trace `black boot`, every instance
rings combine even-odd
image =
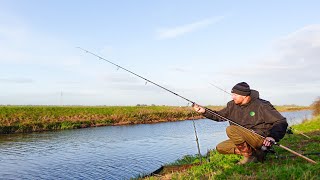
[[[254,155],[257,159],[257,161],[263,163],[265,161],[267,152],[260,149],[256,149],[258,150],[255,150]]]

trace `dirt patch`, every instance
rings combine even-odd
[[[162,180],[172,179],[171,178],[173,173],[182,172],[184,172],[194,166],[200,165],[200,163],[196,163],[194,164],[176,165],[161,166],[160,168],[148,175],[144,177],[144,179],[148,179],[148,177],[152,177],[150,176],[156,177]]]

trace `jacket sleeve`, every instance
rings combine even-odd
[[[280,141],[280,139],[281,139],[285,136],[286,130],[288,125],[285,118],[281,120],[276,122],[272,127],[270,131],[270,136],[274,138],[276,142]]]
[[[272,125],[268,135],[269,136],[274,138],[276,142],[280,141],[285,135],[288,124],[285,117],[284,117],[270,104],[266,104],[264,108],[265,109],[264,118],[267,123],[271,123]]]
[[[227,107],[219,111],[215,111],[207,108],[205,108],[205,112],[203,113],[203,117],[204,116],[209,119],[220,122],[224,121],[228,121],[227,120],[216,115],[217,114],[224,117],[228,117],[229,109],[230,109],[228,105],[227,106]]]

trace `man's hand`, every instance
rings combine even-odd
[[[264,140],[263,145],[267,147],[272,146],[275,141],[275,139],[271,137],[266,137]]]
[[[204,113],[205,112],[205,108],[202,107],[197,104],[193,103],[195,104],[192,105],[195,111],[199,113]]]

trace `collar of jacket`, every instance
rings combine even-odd
[[[241,105],[237,105],[240,106],[242,108],[244,108],[248,106],[252,103],[257,99],[259,98],[259,92],[255,90],[251,90],[250,98],[251,98],[249,102],[245,104]]]

